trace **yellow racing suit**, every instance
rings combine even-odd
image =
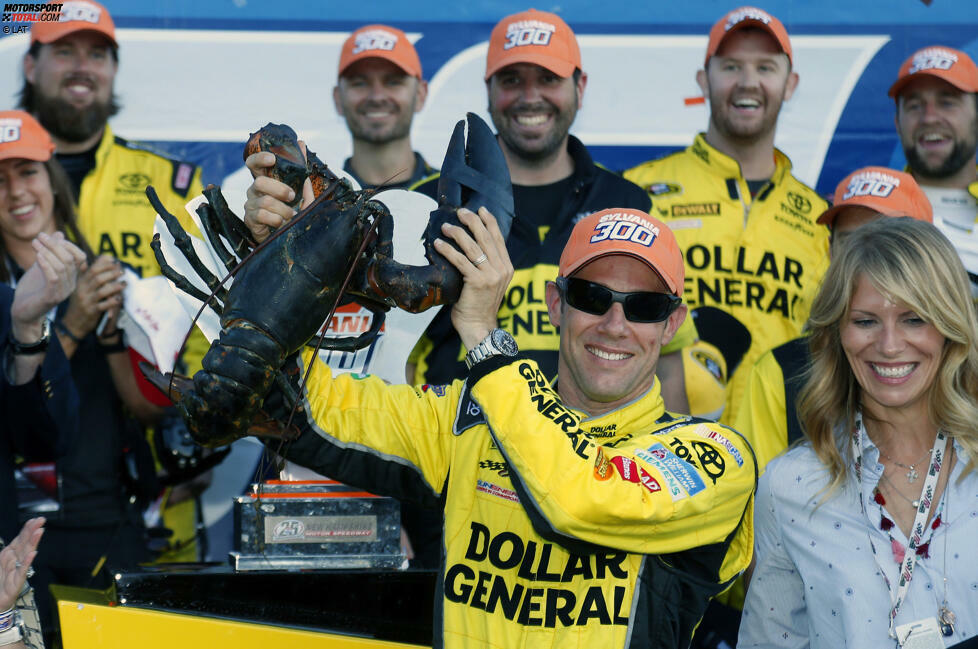
[[[201,236],[183,205],[202,192],[201,169],[189,163],[171,159],[114,135],[107,124],[95,154],[95,166],[82,181],[78,203],[79,229],[96,254],[108,254],[128,264],[142,277],[153,277],[161,272],[151,247],[156,213],[145,195],[146,187],[152,184],[164,206],[180,221],[186,231]],[[163,524],[174,531],[172,542],[175,547],[187,548],[184,552],[165,556],[170,561],[196,561],[195,528],[195,504],[192,499],[163,509]],[[186,366],[185,373],[191,374],[200,368],[200,362],[209,345],[200,332],[195,332],[188,341],[182,359]],[[136,370],[137,381],[142,379]]]
[[[108,254],[128,264],[143,278],[158,275],[160,270],[150,246],[156,214],[145,195],[146,185],[153,185],[164,206],[179,219],[188,232],[198,232],[184,206],[190,199],[199,195],[202,189],[199,168],[191,164],[170,159],[115,136],[108,125],[97,148],[95,166],[86,176],[81,185],[78,208],[80,230],[96,254]]]
[[[628,405],[591,419],[563,404],[533,360],[494,357],[475,365],[467,379],[444,386],[387,385],[376,377],[345,374],[332,377],[329,368],[317,360],[308,383],[301,435],[284,450],[287,458],[358,487],[444,509],[443,561],[435,595],[434,647],[678,648],[687,646],[709,600],[741,572],[750,562],[755,464],[749,445],[734,431],[717,423],[666,414],[657,386]]]
[[[726,358],[731,377],[722,422],[734,422],[750,369],[762,353],[799,335],[808,316],[811,304],[828,264],[829,230],[815,221],[828,205],[816,192],[792,176],[790,159],[775,148],[775,170],[769,181],[752,197],[737,161],[710,146],[701,133],[689,148],[655,161],[646,162],[625,172],[625,177],[648,191],[653,203],[652,213],[671,227],[685,256],[686,268],[684,299],[691,309],[714,307],[734,317],[749,335],[747,350],[742,357]],[[704,329],[704,317],[695,319],[699,337],[724,350],[723,338],[733,335],[729,326],[713,332]]]
[[[751,370],[735,425],[749,441],[755,453],[759,474],[763,473],[767,464],[803,435],[797,411],[797,402],[803,383],[803,373],[810,363],[807,337],[803,336],[791,340],[763,354]]]

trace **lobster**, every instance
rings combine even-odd
[[[351,351],[367,346],[380,331],[386,310],[397,307],[414,313],[458,300],[462,283],[460,273],[432,246],[445,222],[462,225],[455,211],[464,206],[474,211],[483,205],[493,213],[505,238],[513,220],[513,200],[508,168],[491,129],[477,116],[471,113],[454,128],[438,184],[438,207],[430,213],[423,241],[427,266],[409,266],[393,260],[393,217],[382,203],[372,200],[373,190],[354,190],[347,181],[338,177],[309,150],[303,157],[295,132],[289,126],[269,124],[250,136],[243,155],[270,150],[277,158],[270,175],[293,188],[298,203],[306,177],[311,180],[315,199],[260,245],[225,202],[218,187],[210,185],[202,192],[207,201],[197,208],[203,232],[229,273],[223,280],[211,274],[194,251],[191,238],[148,186],[147,196],[173,237],[176,247],[212,292],[207,296],[167,262],[158,233],[151,244],[162,272],[176,286],[219,314],[222,332],[203,358],[202,369],[191,379],[142,368],[148,379],[175,402],[195,441],[204,446],[221,446],[249,434],[290,439],[299,433],[262,411],[266,399],[276,402],[275,411],[299,408],[295,363],[285,362],[313,339],[337,306],[356,301],[374,314],[371,329],[357,336],[318,338],[316,343],[327,349]],[[230,289],[222,284],[233,275]]]

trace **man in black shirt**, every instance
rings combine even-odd
[[[527,352],[551,379],[555,376],[559,337],[548,316],[544,296],[546,281],[556,275],[559,257],[575,223],[588,214],[610,207],[627,207],[648,211],[651,201],[642,189],[596,165],[583,144],[568,132],[582,103],[588,75],[582,70],[580,50],[574,32],[555,14],[531,10],[505,17],[494,28],[490,39],[485,76],[490,113],[512,179],[516,218],[506,243],[516,271],[498,315],[499,326],[514,335],[521,350]],[[437,316],[414,351],[408,376],[416,383],[446,383],[465,374],[464,351],[445,311]],[[437,177],[413,188],[435,198]]]

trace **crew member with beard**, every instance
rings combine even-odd
[[[576,222],[589,214],[610,207],[626,207],[647,211],[651,203],[640,188],[595,164],[583,143],[568,133],[581,105],[588,78],[582,67],[580,50],[574,33],[558,15],[532,9],[505,17],[494,28],[490,37],[485,75],[489,112],[511,174],[516,217],[506,243],[516,271],[498,314],[499,327],[513,335],[522,351],[535,360],[548,378],[556,376],[559,339],[557,328],[549,320],[545,299],[546,281],[554,277],[562,251]],[[409,374],[416,383],[443,384],[465,376],[464,349],[445,308],[434,320],[413,353]],[[437,176],[414,189],[435,198]]]
[[[942,46],[930,46],[917,51],[902,64],[897,81],[890,87],[889,94],[896,102],[895,124],[906,156],[908,170],[926,194],[934,210],[934,223],[953,244],[969,274],[973,296],[978,297],[978,172],[976,157],[978,145],[978,67],[965,52]]]
[[[153,185],[168,210],[186,220],[186,226],[194,228],[182,205],[201,191],[200,169],[191,164],[170,159],[114,135],[107,121],[120,110],[113,86],[118,66],[118,45],[111,16],[103,6],[92,0],[74,0],[63,4],[64,21],[34,23],[31,32],[31,45],[23,60],[24,85],[20,97],[20,107],[36,116],[55,142],[57,160],[66,169],[76,193],[82,235],[93,244],[96,254],[109,254],[129,264],[143,277],[160,274],[150,245],[155,214],[144,195],[146,185]]]
[[[775,130],[782,103],[790,99],[800,79],[793,70],[790,37],[780,20],[754,7],[741,7],[726,14],[710,31],[704,67],[695,78],[711,106],[707,132],[697,135],[691,147],[663,158],[644,163],[625,172],[625,177],[649,191],[656,216],[665,220],[675,232],[685,254],[687,273],[684,296],[693,311],[699,338],[721,350],[729,379],[722,421],[733,421],[748,372],[761,353],[799,335],[828,259],[828,230],[815,221],[828,205],[822,198],[792,175],[790,159],[774,147]],[[676,351],[675,344],[663,351]]]
[[[172,159],[115,135],[106,121],[120,110],[114,91],[119,49],[112,18],[104,6],[92,0],[72,0],[62,4],[62,21],[32,24],[31,45],[22,62],[24,80],[19,106],[36,117],[48,132],[56,146],[55,157],[68,174],[76,198],[79,230],[97,254],[108,254],[126,263],[143,278],[161,273],[150,245],[156,214],[145,197],[146,185],[153,185],[166,208],[179,219],[187,231],[198,232],[183,205],[202,191],[199,168],[192,164]],[[168,546],[175,551],[164,556],[173,561],[196,560],[196,516],[192,490],[180,485],[163,497],[163,524],[175,532]],[[191,373],[207,350],[207,341],[196,332],[189,340],[180,366]],[[161,409],[170,404],[135,371],[143,395]],[[139,356],[130,351],[134,364]]]

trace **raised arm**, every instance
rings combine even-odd
[[[37,254],[36,262],[28,269],[18,283],[10,310],[10,336],[21,346],[31,346],[42,338],[49,312],[74,292],[79,272],[85,268],[85,256],[79,248],[65,239],[61,232],[49,235],[42,232],[32,244]],[[47,347],[31,353],[19,353],[11,347],[13,359],[10,378],[13,385],[22,385],[33,378],[45,359]],[[3,343],[8,343],[5,335]]]

